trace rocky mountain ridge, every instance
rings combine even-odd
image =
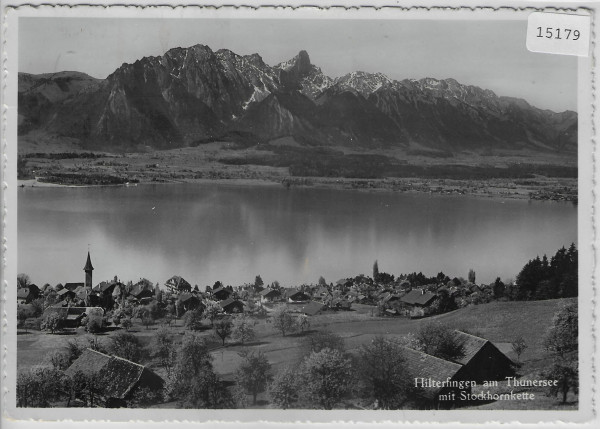
[[[81,74],[63,76],[69,82],[19,73],[19,110],[21,135],[35,128],[55,135],[79,139],[84,147],[100,147],[109,150],[148,146],[159,149],[192,145],[235,132],[243,133],[264,141],[289,135],[305,144],[321,146],[344,146],[373,149],[414,146],[451,152],[495,148],[561,151],[575,151],[577,146],[577,113],[568,111],[557,113],[535,108],[524,100],[497,96],[492,91],[461,84],[452,79],[393,80],[381,73],[354,72],[334,79],[325,75],[320,68],[311,63],[308,53],[303,51],[288,61],[269,67],[258,54],[242,56],[225,49],[214,51],[202,44],[186,48],[175,48],[158,57],[145,57],[131,64],[123,64],[103,81]]]

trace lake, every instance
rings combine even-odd
[[[450,276],[466,277],[470,267],[476,271],[477,281],[490,282],[497,277],[514,279],[524,264],[537,255],[554,254],[558,248],[577,241],[577,207],[568,203],[421,194],[370,192],[323,189],[287,189],[277,186],[239,186],[216,184],[179,184],[175,185],[142,185],[135,187],[63,188],[21,188],[18,192],[18,270],[28,274],[37,285],[84,281],[83,269],[89,244],[94,268],[94,284],[117,276],[123,281],[136,281],[143,277],[162,284],[175,273],[202,288],[218,280],[234,285],[253,281],[258,273],[267,284],[276,280],[285,286],[316,282],[321,275],[329,282],[363,273],[371,276],[373,261],[378,260],[379,270],[396,275],[416,271],[432,276],[441,271]]]

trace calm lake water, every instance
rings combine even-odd
[[[125,281],[144,277],[162,284],[175,273],[202,287],[218,280],[234,285],[251,282],[259,273],[265,282],[279,281],[286,286],[317,281],[322,274],[329,282],[362,273],[371,275],[373,262],[378,259],[380,271],[396,274],[416,271],[435,276],[440,270],[450,276],[466,276],[470,267],[476,271],[478,281],[490,282],[497,277],[514,278],[526,261],[540,254],[554,254],[558,248],[577,241],[577,207],[568,203],[489,199],[464,196],[432,196],[424,194],[373,193],[335,190],[296,189],[287,190],[282,187],[181,184],[131,187],[91,188],[23,188],[18,191],[19,225],[18,271],[28,273],[35,284],[84,281],[83,268],[89,243],[94,267],[94,284],[116,276]]]

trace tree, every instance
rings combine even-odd
[[[439,323],[431,322],[421,326],[416,336],[417,341],[419,345],[419,349],[425,353],[447,360],[452,361],[462,358],[465,354],[465,348],[464,343],[452,328],[447,325],[443,325]]]
[[[564,302],[554,316],[552,324],[545,337],[543,342],[545,349],[551,353],[553,363],[549,370],[543,374],[547,379],[558,380],[558,386],[551,386],[548,393],[552,396],[556,396],[562,393],[562,403],[566,402],[568,393],[571,389],[574,393],[578,393],[578,308],[577,301]]]
[[[512,343],[512,349],[515,353],[517,356],[517,360],[520,361],[520,357],[521,355],[528,347],[525,340],[522,336],[518,336]]]
[[[476,279],[476,274],[474,270],[473,269],[469,269],[468,276],[468,281],[471,283],[475,283]]]
[[[257,395],[265,390],[270,379],[269,373],[271,369],[271,366],[263,353],[260,351],[256,353],[252,352],[243,352],[239,354],[243,359],[236,373],[236,381],[246,392],[252,396],[254,406],[256,403]]]
[[[214,320],[218,317],[222,310],[221,306],[216,302],[214,301],[210,300],[206,301],[206,306],[204,312],[204,317],[210,321],[212,327],[214,324]]]
[[[55,350],[50,351],[46,358],[46,362],[50,364],[52,368],[63,371],[69,367],[72,362],[70,362],[68,352],[64,350]]]
[[[302,334],[306,330],[310,328],[310,321],[308,316],[306,315],[299,315],[296,320],[297,324],[297,328]]]
[[[97,316],[89,315],[87,319],[86,328],[89,333],[98,333],[102,331],[103,324],[102,321],[102,317]]]
[[[263,288],[264,283],[260,275],[257,275],[255,278],[254,286],[255,290],[259,290]]]
[[[297,368],[287,367],[278,372],[274,377],[269,387],[269,395],[274,404],[284,409],[289,408],[291,404],[298,400],[299,383],[296,374]]]
[[[554,316],[551,326],[544,339],[544,347],[554,356],[561,359],[566,359],[569,354],[578,350],[578,310],[577,301],[563,303]]]
[[[201,307],[186,312],[184,316],[184,326],[188,329],[194,331],[201,330],[203,326],[202,322],[203,318],[203,312]]]
[[[139,339],[134,335],[130,333],[120,331],[112,339],[112,343],[110,348],[112,355],[118,356],[136,363],[141,363],[145,357],[146,353]]]
[[[223,383],[214,372],[212,364],[212,358],[204,341],[197,334],[186,333],[178,350],[176,363],[173,373],[173,381],[170,389],[172,396],[178,399],[180,406],[184,408],[232,408],[234,404],[231,395]]]
[[[121,323],[121,325],[127,332],[133,325],[133,324],[130,318],[124,318]]]
[[[25,321],[27,320],[29,316],[29,312],[25,309],[20,307],[17,311],[17,320],[18,324],[17,325],[18,327],[22,327],[25,325]]]
[[[17,376],[16,388],[17,404],[18,407],[49,407],[53,401],[60,399],[64,390],[65,380],[65,376],[62,371],[48,367],[33,367],[28,370],[19,372]]]
[[[318,280],[318,282],[319,286],[323,286],[327,287],[327,283],[324,277],[322,276],[320,276]]]
[[[379,275],[379,271],[378,262],[376,259],[373,265],[373,279],[374,281],[378,281]]]
[[[174,365],[176,356],[173,344],[174,343],[172,333],[164,327],[157,330],[153,338],[151,347],[153,356],[158,359],[160,365],[165,371],[168,377],[171,377],[171,373]]]
[[[30,277],[27,274],[23,273],[19,273],[17,277],[17,286],[20,290],[20,288],[28,287],[31,283]]]
[[[57,331],[63,328],[62,327],[63,320],[58,313],[53,312],[48,314],[44,317],[42,329],[49,330],[53,335]]]
[[[572,362],[565,364],[558,362],[554,362],[552,366],[548,371],[544,372],[544,376],[551,380],[557,380],[557,386],[551,385],[548,392],[549,396],[562,396],[561,400],[563,404],[566,403],[568,392],[572,390],[576,395],[578,392],[578,372],[576,364]]]
[[[503,296],[504,296],[506,287],[504,283],[501,281],[500,277],[497,277],[492,287],[493,295],[493,297],[497,299]]]
[[[228,319],[222,319],[214,324],[215,333],[222,341],[223,347],[227,338],[231,336],[232,332],[232,322]]]
[[[336,350],[326,348],[318,352],[314,352],[304,360],[302,370],[303,390],[308,400],[315,401],[318,406],[325,409],[331,409],[338,403],[340,399],[346,395],[352,384],[352,372],[350,359],[343,354]]]
[[[283,307],[273,313],[272,319],[274,328],[282,333],[282,337],[286,335],[286,333],[292,332],[295,330],[296,326],[294,319],[287,308]]]
[[[250,341],[254,340],[255,336],[254,326],[252,322],[249,318],[244,315],[235,318],[233,322],[232,331],[232,335],[233,339],[238,341],[243,344]]]
[[[377,337],[367,346],[363,346],[360,355],[361,374],[365,381],[367,389],[371,396],[375,398],[381,409],[397,409],[405,402],[411,391],[411,379],[406,369],[405,360],[403,356],[402,349],[400,345],[382,337]]]

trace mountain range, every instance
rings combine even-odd
[[[141,147],[164,149],[193,145],[222,138],[232,134],[251,136],[252,141],[266,141],[285,136],[292,136],[300,143],[313,146],[342,146],[361,149],[414,148],[452,152],[493,149],[575,152],[577,147],[577,113],[570,111],[558,113],[537,108],[522,99],[498,96],[492,91],[462,84],[453,79],[392,80],[382,73],[355,72],[336,78],[327,77],[319,67],[311,63],[308,53],[303,51],[288,61],[270,67],[258,54],[241,56],[224,49],[214,51],[202,44],[186,48],[175,48],[158,57],[145,57],[131,64],[123,64],[105,79],[96,79],[78,71],[38,75],[19,73],[19,135],[35,131],[77,139],[83,148],[110,150],[134,150]]]

